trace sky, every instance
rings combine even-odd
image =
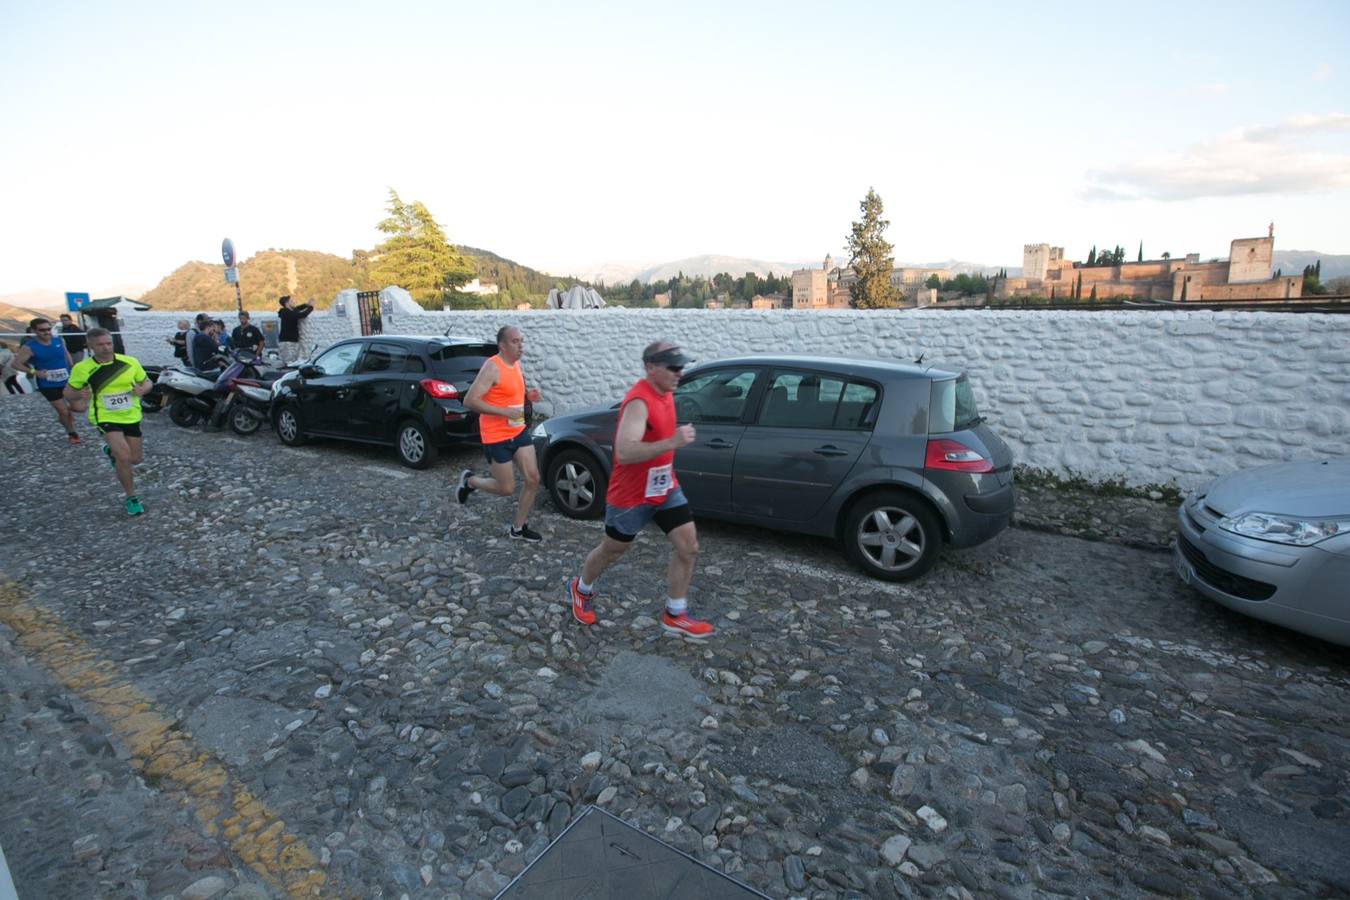
[[[1275,222],[1276,248],[1350,254],[1350,2],[1129,3],[877,2],[474,2],[83,2],[0,0],[0,294],[33,289],[101,291],[121,284],[152,286],[188,260],[219,262],[221,239],[231,237],[243,259],[268,248],[321,250],[345,256],[378,243],[389,190],[427,205],[452,242],[483,248],[556,275],[714,253],[790,263],[840,257],[868,188],[881,195],[898,264],[955,259],[1019,267],[1024,243],[1048,242],[1083,260],[1091,245],[1222,258],[1232,238],[1261,235]]]

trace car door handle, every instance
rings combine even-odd
[[[812,452],[818,455],[829,457],[848,456],[848,451],[829,445],[824,446],[815,448]]]
[[[735,447],[735,443],[718,438],[708,442],[704,445],[712,449],[731,449]]]

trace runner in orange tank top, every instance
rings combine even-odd
[[[527,519],[539,486],[540,479],[535,451],[526,427],[524,408],[525,401],[538,402],[541,396],[537,388],[527,389],[520,366],[523,349],[523,334],[514,326],[502,326],[497,335],[498,353],[483,365],[463,401],[464,406],[479,414],[480,436],[491,475],[479,476],[467,469],[462,473],[456,491],[456,500],[463,505],[472,492],[479,490],[505,497],[513,496],[515,485],[513,465],[520,470],[523,486],[515,517],[508,533],[511,538],[535,542],[542,541],[542,535],[530,528]]]

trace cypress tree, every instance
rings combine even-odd
[[[1096,265],[1096,248],[1094,243],[1091,249],[1086,262],[1086,265],[1090,267]]]
[[[1138,258],[1137,262],[1142,262],[1144,259],[1142,245],[1142,240],[1139,245]]]
[[[851,305],[855,308],[892,308],[900,306],[898,292],[889,279],[894,263],[892,255],[893,246],[884,240],[884,232],[890,223],[882,217],[883,208],[882,199],[870,188],[860,205],[862,220],[853,223],[848,242],[850,256],[849,265],[857,276],[856,281],[850,285]]]

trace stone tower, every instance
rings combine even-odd
[[[827,253],[827,255],[824,260],[823,268],[826,273],[833,271],[834,267],[834,263],[832,257],[832,255]]]

